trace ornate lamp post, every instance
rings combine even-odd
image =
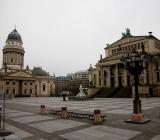
[[[128,71],[134,76],[135,84],[135,97],[133,101],[133,113],[131,117],[132,118],[126,121],[126,122],[137,123],[145,123],[149,121],[149,119],[144,119],[144,115],[142,114],[142,110],[141,101],[139,97],[138,89],[139,81],[139,76],[143,70],[144,68],[145,70],[146,66],[150,61],[150,57],[144,50],[144,48],[142,48],[142,52],[137,52],[139,51],[133,50],[130,54],[129,53],[127,57],[122,57],[121,62],[123,63],[124,67]]]

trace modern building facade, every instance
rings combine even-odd
[[[4,92],[7,96],[48,96],[55,93],[54,77],[49,75],[46,71],[42,70],[42,68],[38,67],[36,67],[32,70],[29,69],[28,64],[26,68],[24,68],[24,57],[25,51],[23,47],[23,43],[20,35],[15,28],[8,36],[6,42],[5,46],[3,48],[3,56],[2,67],[0,70],[0,90]]]
[[[151,57],[151,59],[149,63],[143,71],[141,75],[140,74],[139,88],[139,92],[141,96],[147,96],[148,94],[151,96],[160,96],[160,40],[151,34],[153,33],[149,31],[149,35],[139,36],[135,36],[131,35],[129,28],[128,30],[127,28],[126,33],[122,33],[122,37],[117,41],[111,44],[107,44],[106,48],[104,49],[105,51],[105,56],[104,58],[100,57],[100,59],[96,65],[96,68],[89,67],[89,75],[90,91],[89,89],[90,94],[94,94],[100,89],[105,87],[112,88],[118,88],[132,87],[132,95],[134,95],[134,77],[125,69],[120,60],[121,58],[126,56],[134,50],[141,52],[143,48]]]
[[[88,72],[87,70],[82,70],[84,71],[79,71],[74,73],[70,73],[66,75],[68,76],[62,76],[56,77],[55,83],[56,87],[56,93],[57,95],[63,92],[64,91],[68,91],[76,93],[80,92],[79,91],[79,89],[80,83],[84,89],[87,89],[89,85]]]

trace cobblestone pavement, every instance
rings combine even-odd
[[[34,97],[30,98],[15,98],[6,100],[6,129],[13,132],[17,135],[24,140],[160,140],[160,98],[156,98],[142,99],[142,108],[144,116],[152,120],[145,124],[138,124],[126,123],[125,120],[129,119],[132,112],[133,104],[133,99],[124,99],[120,98],[116,99],[115,98],[95,99],[91,101],[68,101],[64,102],[61,98],[49,97],[51,98],[43,97]],[[48,109],[55,108],[67,107],[67,109],[72,111],[89,112],[93,112],[94,109],[100,109],[102,113],[107,115],[106,121],[105,121],[100,125],[94,125],[92,120],[73,118],[69,118],[65,120],[60,118],[56,115],[40,115],[39,111],[42,104],[46,105]],[[2,105],[2,100],[0,102]]]

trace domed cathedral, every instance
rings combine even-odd
[[[4,92],[7,96],[13,96],[11,97],[18,96],[46,96],[53,96],[55,92],[54,76],[51,76],[45,71],[40,67],[34,67],[32,71],[27,64],[26,68],[24,68],[24,56],[25,52],[23,47],[23,43],[22,39],[20,35],[16,29],[15,29],[8,35],[5,46],[3,48],[3,54],[2,67],[0,70],[0,90]]]
[[[96,63],[95,68],[90,67],[88,71],[89,71],[89,79],[90,87],[88,91],[88,92],[96,97],[130,97],[135,95],[134,86],[134,76],[129,72],[128,72],[124,66],[121,61],[123,56],[128,56],[134,53],[132,52],[134,51],[139,52],[139,53],[143,51],[149,55],[150,56],[150,60],[149,61],[145,66],[139,77],[139,88],[138,86],[139,93],[141,97],[147,97],[160,96],[160,41],[157,37],[153,36],[151,31],[148,35],[143,35],[137,36],[131,34],[130,29],[126,29],[126,32],[123,32],[121,38],[110,44],[106,44],[106,47],[104,48],[105,52],[105,56],[104,57],[100,56],[100,60]]]
[[[6,42],[6,44],[3,49],[3,69],[6,70],[8,71],[6,72],[11,72],[11,71],[23,69],[24,63],[24,54],[25,52],[23,46],[22,48],[23,43],[20,35],[15,28],[8,36]],[[7,69],[5,69],[5,68],[7,64]]]

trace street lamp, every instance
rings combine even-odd
[[[139,97],[138,89],[139,81],[139,76],[143,70],[144,69],[145,69],[147,65],[150,61],[150,55],[149,55],[145,52],[143,46],[142,48],[142,52],[137,52],[139,51],[133,50],[130,54],[129,52],[128,56],[124,57],[121,58],[121,61],[124,66],[124,68],[134,76],[135,84],[135,97],[133,101],[133,113],[131,117],[131,119],[127,120],[126,121],[126,122],[137,123],[145,123],[151,120],[147,119],[144,119],[144,115],[142,114],[142,110],[141,101]]]

